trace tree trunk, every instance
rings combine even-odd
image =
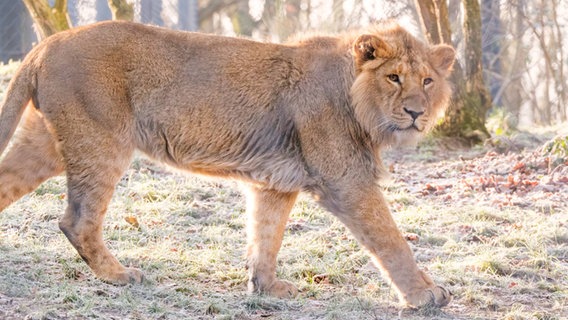
[[[472,143],[478,143],[488,138],[489,134],[485,126],[486,113],[491,104],[491,99],[484,85],[482,72],[481,37],[481,17],[479,3],[475,0],[463,0],[464,18],[465,70],[456,62],[450,81],[455,85],[452,100],[441,124],[436,128],[436,132],[444,136],[462,138]],[[421,18],[420,23],[428,41],[432,44],[451,43],[451,31],[447,4],[445,0],[415,0],[417,10]]]
[[[161,16],[162,9],[163,5],[162,0],[140,0],[140,14],[141,22],[147,24],[152,24],[160,26],[163,25],[163,20]]]
[[[504,38],[504,34],[501,19],[501,4],[494,0],[481,0],[481,7],[482,29],[482,37],[484,80],[489,90],[495,105],[502,106],[497,96],[503,85],[503,72],[501,58],[503,51],[501,44]]]
[[[344,29],[345,27],[345,12],[343,8],[343,0],[333,0],[332,10],[333,18],[333,23],[334,31],[338,32]]]
[[[199,30],[209,33],[217,33],[221,31],[218,26],[218,24],[214,22],[214,18],[215,14],[227,13],[227,8],[232,8],[236,4],[244,0],[216,0],[202,1],[198,1],[199,5],[198,11],[199,11],[198,17],[199,19]],[[272,1],[267,1],[267,3],[272,3]]]
[[[236,5],[235,11],[231,15],[231,20],[233,27],[234,31],[238,34],[248,36],[252,36],[252,33],[256,26],[256,23],[250,14],[250,9],[248,1],[239,1]]]
[[[557,42],[558,54],[556,55],[557,61],[556,65],[557,67],[557,77],[555,78],[557,82],[556,88],[558,96],[557,112],[559,117],[560,122],[565,122],[568,118],[568,87],[565,75],[565,58],[563,41],[564,37],[563,32],[564,30],[559,22],[558,11],[558,7],[559,3],[556,1],[551,1],[553,17],[554,27],[553,35],[554,33]]]
[[[451,30],[450,28],[448,11],[446,2],[438,0],[415,0],[415,5],[419,14],[420,22],[428,42],[432,44],[440,44],[442,43],[451,44]]]
[[[133,3],[128,3],[127,0],[108,0],[108,4],[110,9],[112,13],[112,20],[121,20],[132,21],[134,17],[134,10]]]
[[[67,0],[55,0],[55,3],[53,7],[49,5],[48,0],[23,0],[36,26],[39,40],[41,40],[46,38],[51,35],[61,31],[69,29],[71,26],[71,21],[68,14],[67,7]]]
[[[508,31],[512,37],[511,41],[508,45],[508,53],[502,61],[502,66],[505,71],[503,79],[503,84],[500,90],[494,97],[495,100],[502,101],[502,105],[510,116],[507,124],[514,128],[520,123],[520,113],[522,102],[530,100],[530,96],[523,86],[523,74],[527,72],[528,51],[523,42],[523,37],[525,34],[527,27],[524,21],[526,6],[526,0],[517,0],[517,5],[509,9],[509,14],[512,25]]]

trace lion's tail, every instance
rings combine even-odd
[[[29,62],[26,58],[10,82],[0,111],[0,156],[7,146],[16,129],[24,111],[27,105],[35,93],[35,72],[33,69],[33,64]]]

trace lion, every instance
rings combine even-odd
[[[240,180],[244,186],[247,200],[247,246],[248,292],[293,298],[299,291],[292,283],[276,278],[276,262],[289,214],[300,191],[309,194],[324,208],[344,223],[396,290],[402,304],[413,307],[428,305],[444,306],[450,302],[451,294],[418,268],[411,250],[395,224],[377,181],[384,173],[379,150],[416,140],[430,129],[447,106],[451,90],[447,79],[455,59],[455,50],[447,45],[425,45],[395,23],[386,23],[358,33],[306,37],[284,44],[263,43],[245,39],[176,31],[127,22],[103,22],[58,33],[41,42],[25,58],[9,85],[0,114],[0,154],[4,151],[14,134],[13,144],[0,164],[0,211],[52,176],[65,173],[68,190],[66,211],[59,222],[59,228],[99,279],[114,284],[141,283],[143,276],[140,270],[123,266],[104,245],[102,228],[103,219],[115,187],[138,149],[150,158],[179,169],[203,175]]]

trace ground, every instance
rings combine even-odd
[[[382,185],[396,221],[413,249],[420,266],[453,292],[455,301],[441,310],[429,309],[416,311],[401,309],[392,290],[370,263],[366,254],[339,221],[321,209],[307,195],[300,198],[292,213],[279,259],[279,276],[297,284],[302,292],[297,299],[285,300],[246,294],[244,201],[235,182],[205,180],[169,170],[138,156],[118,186],[107,216],[104,231],[108,246],[124,264],[140,268],[145,272],[146,280],[142,285],[113,286],[97,280],[58,229],[57,222],[66,206],[65,177],[53,178],[0,214],[0,318],[7,319],[330,319],[568,319],[568,159],[556,148],[542,145],[554,135],[530,132],[499,138],[485,145],[466,149],[454,146],[452,141],[429,138],[416,148],[390,150],[384,153],[385,163],[392,173],[392,181]]]

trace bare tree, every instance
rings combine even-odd
[[[219,33],[220,31],[219,27],[215,23],[215,16],[218,15],[227,14],[227,10],[234,10],[236,4],[245,0],[208,0],[204,1],[199,1],[199,29],[204,32],[213,33]]]
[[[301,0],[277,0],[273,1],[265,1],[265,5],[262,18],[265,28],[264,32],[267,34],[271,33],[276,36],[277,40],[284,41],[292,35],[301,30],[302,30],[301,17],[302,11],[301,4]],[[311,10],[311,6],[308,6],[308,10]]]
[[[235,33],[248,36],[252,36],[253,31],[256,27],[257,24],[252,17],[250,13],[249,1],[240,1],[236,4],[235,8],[231,14],[231,19],[233,27]]]
[[[47,0],[23,0],[35,24],[39,39],[43,39],[57,32],[68,29],[72,26],[67,9],[67,0],[56,0],[52,7]]]
[[[451,78],[454,85],[453,101],[447,111],[442,123],[438,126],[437,130],[441,135],[464,138],[473,143],[481,142],[490,136],[485,126],[486,114],[491,104],[491,98],[484,84],[482,69],[481,36],[481,16],[479,2],[475,0],[462,0],[463,11],[464,21],[463,26],[465,59],[464,68],[458,63]],[[443,0],[416,0],[415,4],[420,17],[420,23],[428,41],[433,44],[446,43],[451,43],[451,30],[447,2]]]
[[[494,105],[500,105],[500,98],[497,94],[503,84],[502,71],[502,57],[504,54],[502,43],[504,39],[504,35],[501,17],[501,2],[492,0],[481,0],[481,7],[482,29],[482,58],[483,64],[484,80],[491,94]]]
[[[510,37],[503,36],[501,41],[502,49],[500,53],[501,57],[501,71],[500,75],[501,79],[499,90],[493,94],[493,99],[501,104],[506,114],[507,126],[515,128],[519,125],[521,106],[528,96],[524,90],[523,79],[527,73],[527,65],[528,53],[527,46],[523,38],[526,32],[527,27],[524,21],[526,6],[526,0],[510,0],[505,3],[502,21],[505,35],[509,33]]]
[[[68,13],[67,0],[55,0],[54,5],[50,5],[48,0],[22,0],[30,13],[36,27],[37,35],[40,40],[44,39],[53,34],[73,27]],[[134,12],[132,3],[130,3],[126,0],[108,0],[109,8],[110,8],[114,19],[127,20],[133,20]]]
[[[558,21],[558,8],[559,0],[540,0],[537,4],[532,4],[531,11],[535,14],[529,17],[525,11],[524,20],[536,41],[537,46],[541,53],[543,66],[541,74],[537,76],[541,81],[535,82],[535,87],[532,93],[533,118],[536,122],[542,124],[549,124],[561,121],[566,121],[568,117],[566,107],[568,100],[568,86],[564,70],[566,61],[564,56],[563,43],[563,33]]]
[[[333,4],[332,9],[333,18],[336,28],[335,32],[336,31],[340,31],[340,27],[341,29],[345,24],[345,11],[343,7],[344,0],[333,0]]]
[[[130,3],[126,0],[108,0],[108,4],[110,9],[112,13],[112,20],[123,20],[132,21],[134,17],[134,8],[133,3]]]

